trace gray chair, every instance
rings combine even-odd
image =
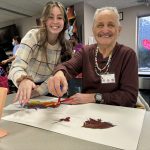
[[[146,111],[150,111],[150,108],[148,104],[145,99],[144,99],[140,93],[139,91],[136,105],[137,109],[138,108],[146,109]]]

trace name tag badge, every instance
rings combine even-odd
[[[101,76],[101,83],[105,84],[108,83],[115,83],[115,74],[104,74],[102,75]]]

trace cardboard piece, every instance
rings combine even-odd
[[[8,90],[7,88],[0,87],[0,120],[1,120],[3,109],[3,108],[5,104],[7,94]],[[2,129],[0,129],[0,138],[6,136],[7,135],[7,131],[6,131]]]

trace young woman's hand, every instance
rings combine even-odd
[[[17,101],[18,100],[20,104],[24,104],[28,102],[31,96],[32,89],[33,91],[36,87],[35,83],[32,81],[28,79],[25,79],[21,81],[19,85],[17,93],[15,98],[14,101]]]
[[[64,73],[62,71],[58,71],[54,76],[50,77],[48,81],[48,85],[49,93],[50,93],[55,96],[60,97],[61,97],[67,92],[68,88],[68,84],[65,75],[64,77]]]

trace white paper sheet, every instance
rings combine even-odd
[[[91,104],[85,104],[81,105],[61,105],[60,107],[47,109],[39,109],[35,110],[33,109],[29,109],[23,110],[11,115],[3,117],[2,119],[15,122],[32,126],[67,135],[85,140],[118,148],[122,149],[131,150],[136,150],[144,118],[145,110],[138,109],[134,108],[130,108],[114,106],[105,105]],[[82,127],[84,122],[90,118],[97,119],[102,119],[102,121],[110,122],[116,126],[110,128],[104,129],[91,129]],[[70,117],[70,122],[60,122],[56,123],[60,118],[64,118],[66,117]]]

